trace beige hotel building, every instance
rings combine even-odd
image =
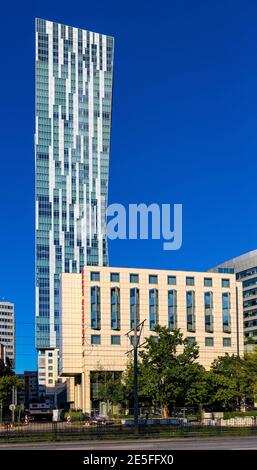
[[[154,332],[154,328],[157,323],[172,329],[179,328],[189,341],[196,341],[200,347],[199,362],[208,369],[214,359],[225,354],[243,354],[243,346],[242,284],[236,280],[234,274],[213,273],[106,267],[85,267],[81,274],[64,272],[61,276],[60,303],[61,317],[60,333],[61,337],[60,346],[60,375],[67,378],[68,399],[74,408],[89,412],[92,408],[92,387],[90,376],[94,371],[125,371],[130,355],[126,354],[131,348],[131,336],[126,334],[134,327],[134,322],[144,322],[141,338],[141,343]]]

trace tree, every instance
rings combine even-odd
[[[14,373],[11,367],[11,364],[9,358],[6,359],[6,364],[1,358],[0,361],[0,378],[5,376],[8,375],[14,375]]]
[[[188,367],[184,368],[183,374],[184,378],[183,384],[184,382],[185,398],[185,405],[192,406],[197,406],[200,412],[206,401],[206,397],[208,396],[208,384],[207,373],[203,366],[197,363],[196,364],[192,364]]]
[[[183,338],[183,334],[178,330],[172,331],[168,328],[157,325],[155,331],[159,336],[151,336],[146,339],[146,344],[140,355],[141,362],[139,366],[142,387],[139,393],[151,399],[153,403],[160,403],[162,410],[162,416],[167,417],[171,408],[176,402],[181,404],[190,403],[200,403],[204,394],[204,387],[198,387],[197,394],[194,400],[193,395],[193,387],[196,392],[195,382],[204,375],[204,368],[195,362],[199,354],[199,349],[196,343],[189,343],[188,340]]]
[[[12,400],[12,386],[17,387],[17,389],[21,388],[24,382],[20,379],[14,374],[10,375],[6,375],[1,377],[0,380],[0,401],[2,401],[3,407],[6,406],[10,405]]]
[[[216,373],[212,371],[207,372],[207,394],[204,405],[209,406],[216,409],[235,409],[237,405],[239,395],[236,383],[232,378],[225,375],[221,373]]]
[[[244,358],[243,364],[244,380],[244,391],[246,402],[253,405],[256,401],[257,395],[257,346],[249,353],[245,353]]]
[[[122,404],[126,401],[125,392],[125,387],[122,381],[121,373],[119,376],[109,373],[104,380],[100,381],[96,395],[97,400],[105,402],[109,402],[114,405],[117,404]]]
[[[245,341],[246,346],[247,345],[251,345],[256,344],[254,338],[252,336],[248,336]]]
[[[236,408],[240,409],[241,404],[245,399],[245,380],[246,378],[244,368],[244,358],[237,356],[234,354],[230,355],[226,353],[225,356],[219,357],[213,361],[209,375],[209,404],[223,408],[229,408],[233,409]]]

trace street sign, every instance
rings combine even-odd
[[[14,404],[10,404],[9,407],[10,410],[13,411],[15,410],[16,406]]]
[[[52,421],[54,422],[58,422],[62,419],[60,417],[61,415],[61,410],[57,409],[54,409],[53,412]]]
[[[12,404],[17,405],[17,388],[18,387],[14,386],[12,388]]]

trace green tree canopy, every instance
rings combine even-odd
[[[196,387],[196,382],[204,373],[204,368],[196,362],[199,354],[199,349],[196,343],[189,343],[187,339],[183,338],[183,334],[179,330],[171,331],[169,328],[158,325],[155,330],[158,336],[151,335],[146,341],[144,349],[140,354],[141,363],[140,368],[143,395],[148,396],[153,402],[161,405],[163,416],[168,416],[170,408],[176,404],[185,404],[186,401],[189,404],[199,404],[204,393],[204,387]],[[195,394],[190,390],[193,385]]]
[[[171,408],[177,406],[211,407],[213,409],[239,409],[243,403],[253,404],[257,396],[257,348],[241,357],[227,354],[214,360],[208,372],[197,362],[199,351],[197,343],[189,343],[179,330],[172,331],[166,327],[157,325],[154,334],[147,338],[139,353],[138,376],[138,392],[141,405],[161,406],[163,416],[168,416]],[[112,374],[99,385],[98,392],[98,398],[102,401],[108,401],[113,404],[119,403],[124,406],[133,402],[134,368],[132,359],[125,372],[118,377]]]
[[[14,374],[12,375],[6,375],[1,377],[0,380],[0,401],[2,401],[3,406],[7,406],[11,404],[12,396],[12,388],[13,386],[17,387],[17,389],[21,388],[24,382],[20,379]]]
[[[7,358],[5,363],[1,358],[0,361],[0,378],[7,375],[14,375],[14,373],[11,367],[11,364],[9,359]]]
[[[105,402],[109,402],[112,404],[125,404],[126,400],[126,388],[124,382],[122,379],[122,373],[121,375],[109,373],[105,373],[99,383],[97,392],[96,397],[97,400]]]

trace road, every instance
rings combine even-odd
[[[257,450],[257,436],[252,436],[248,437],[229,437],[191,438],[151,439],[144,440],[140,439],[136,440],[128,440],[88,441],[75,441],[50,443],[20,443],[0,444],[0,450],[21,449],[26,450],[30,449],[39,450],[100,450],[153,450],[151,451],[160,450]]]

